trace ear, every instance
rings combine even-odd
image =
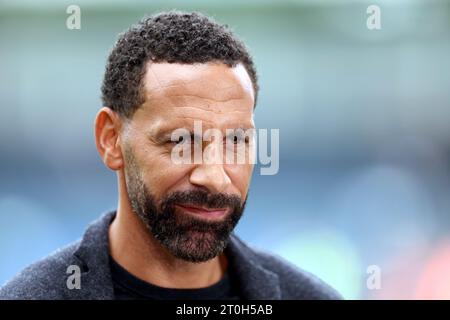
[[[108,107],[102,107],[98,113],[95,120],[95,140],[97,149],[105,165],[112,170],[116,171],[121,169],[124,162],[120,142],[120,130],[122,126],[122,121],[118,114]]]

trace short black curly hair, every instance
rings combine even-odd
[[[231,67],[241,62],[246,69],[252,81],[256,106],[256,99],[259,88],[256,70],[251,56],[243,42],[238,39],[226,25],[221,25],[202,14],[197,12],[188,12],[171,11],[160,13],[143,19],[120,35],[108,58],[102,86],[102,99],[103,105],[108,107],[129,119],[140,105],[144,104],[144,97],[142,93],[142,79],[145,73],[145,66],[148,61],[191,64],[196,63],[221,62]]]

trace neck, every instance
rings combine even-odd
[[[119,190],[119,203],[116,216],[110,227],[109,231],[110,253],[114,260],[132,274],[140,279],[158,286],[169,288],[199,288],[209,286],[219,281],[222,277],[226,268],[227,261],[224,253],[204,263],[194,263],[182,260],[175,257],[169,252],[153,237],[140,219],[132,210],[127,197],[120,197],[126,194],[125,190]]]

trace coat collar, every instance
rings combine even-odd
[[[248,246],[233,233],[232,234],[229,243],[225,251],[225,253],[229,261],[229,265],[239,284],[239,289],[244,299],[253,300],[259,299],[264,300],[277,300],[281,299],[281,293],[279,279],[277,274],[265,268],[259,261],[261,258],[257,256],[256,252]]]
[[[109,262],[109,227],[115,216],[116,212],[114,211],[102,215],[101,217],[89,225],[74,255],[82,264],[81,268],[82,272],[81,279],[81,290],[71,290],[71,295],[76,295],[72,298],[89,299],[114,299],[114,294]],[[281,299],[281,295],[278,275],[263,267],[258,261],[259,259],[254,250],[249,247],[244,243],[233,233],[230,237],[230,240],[225,252],[229,261],[229,266],[239,285],[239,289],[244,299]]]
[[[74,255],[81,263],[81,290],[71,290],[71,293],[75,294],[74,298],[87,299],[101,299],[110,300],[114,299],[114,293],[109,262],[109,227],[115,216],[115,211],[104,214],[88,226],[78,247]]]

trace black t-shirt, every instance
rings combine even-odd
[[[153,300],[234,300],[239,299],[237,287],[233,280],[231,273],[227,271],[222,279],[218,282],[208,287],[195,289],[184,289],[166,288],[157,286],[142,280],[134,276],[121,266],[110,256],[110,264],[114,290],[115,300],[144,300],[148,299]]]

